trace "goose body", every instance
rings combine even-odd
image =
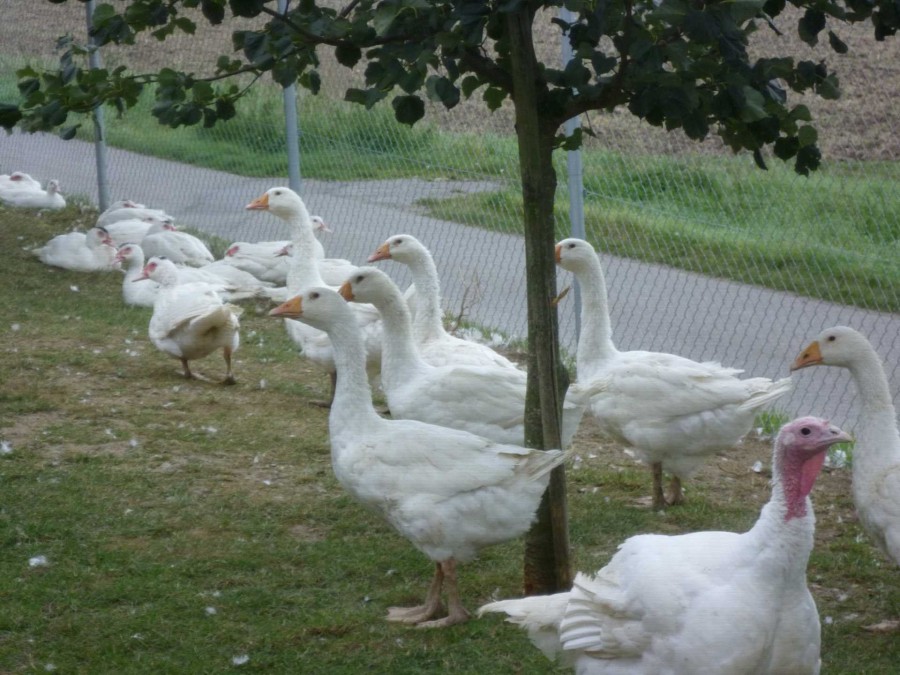
[[[443,326],[439,276],[431,253],[421,242],[409,234],[392,235],[369,257],[368,262],[391,259],[408,266],[412,275],[415,291],[408,301],[413,319],[413,332],[415,341],[422,358],[432,366],[457,365],[467,365],[519,369],[515,364],[486,345],[456,337],[448,333]]]
[[[0,174],[0,192],[9,191],[31,190],[38,191],[42,189],[41,183],[33,178],[29,174],[19,171],[15,171],[10,174]]]
[[[808,416],[785,424],[775,441],[772,494],[752,529],[744,533],[700,532],[674,536],[646,534],[628,538],[607,565],[593,575],[578,574],[571,592],[490,603],[478,611],[507,613],[508,620],[525,628],[533,642],[550,658],[558,657],[581,675],[815,675],[820,669],[820,625],[815,603],[807,586],[806,569],[814,538],[814,517],[809,494],[829,446],[851,437],[824,420]]]
[[[213,262],[215,258],[203,241],[188,233],[176,230],[171,223],[161,223],[157,222],[150,227],[140,243],[145,255],[149,258],[154,256],[165,257],[177,264],[189,265],[198,267]]]
[[[96,227],[89,229],[86,233],[74,232],[58,235],[50,240],[43,246],[33,250],[34,254],[45,264],[73,271],[102,271],[111,270],[116,251],[105,229]]]
[[[233,242],[226,250],[222,262],[249,273],[263,281],[281,285],[285,284],[290,263],[289,257],[277,255],[285,246],[290,245],[290,240],[251,243],[249,242]]]
[[[232,355],[239,347],[239,319],[240,309],[223,302],[212,285],[201,282],[179,283],[177,269],[172,261],[158,258],[149,260],[142,275],[160,284],[159,293],[155,301],[148,331],[150,339],[159,350],[181,361],[185,378],[195,378],[189,366],[189,361],[202,358],[221,348],[226,364],[225,384],[235,384],[232,368]]]
[[[66,200],[59,190],[59,182],[51,179],[47,184],[46,190],[32,187],[14,188],[0,191],[0,200],[10,206],[22,208],[45,209],[59,210],[66,207]]]
[[[381,380],[392,416],[401,419],[413,419],[442,426],[466,430],[502,443],[524,444],[524,417],[527,381],[526,372],[500,365],[454,365],[432,366],[422,358],[413,339],[409,310],[397,285],[378,268],[364,267],[355,270],[339,292],[349,301],[371,303],[382,314],[384,335],[382,351]],[[568,390],[563,406],[562,447],[568,447],[589,401],[590,393],[574,385]]]
[[[435,577],[422,607],[389,609],[388,620],[439,628],[468,619],[457,588],[457,563],[471,560],[481,548],[519,536],[528,529],[549,478],[549,472],[566,458],[559,450],[542,451],[497,443],[469,433],[409,420],[384,419],[375,413],[365,371],[365,352],[357,322],[350,307],[332,289],[314,286],[269,313],[275,317],[290,316],[328,333],[334,349],[338,379],[329,419],[332,465],[338,482],[357,500],[383,517],[393,528],[435,563]],[[441,586],[447,588],[448,616],[439,619]]]
[[[173,222],[171,218],[159,218],[155,216],[147,216],[143,218],[138,218],[118,220],[111,222],[104,226],[116,246],[119,246],[126,243],[140,243],[154,225],[164,227],[171,226]]]
[[[848,369],[859,393],[861,409],[855,430],[856,440],[853,450],[852,485],[855,506],[861,523],[872,539],[896,564],[900,566],[900,435],[895,407],[892,400],[888,383],[880,358],[865,336],[849,327],[839,326],[825,330],[801,352],[792,366],[793,370],[818,365],[838,366]]]
[[[97,224],[113,231],[109,226],[122,221],[138,220],[143,221],[149,219],[174,222],[173,217],[166,213],[164,210],[149,208],[129,200],[124,200],[117,202],[98,217]],[[133,238],[129,241],[139,241],[139,239]]]
[[[269,211],[286,222],[291,227],[293,252],[286,280],[288,292],[295,294],[306,288],[314,286],[326,286],[315,260],[316,242],[308,210],[299,195],[288,188],[274,187],[248,205],[246,209]],[[333,388],[336,370],[332,347],[326,333],[305,323],[286,319],[285,324],[287,332],[304,356],[330,374]],[[354,305],[351,311],[361,333],[366,350],[366,362],[369,372],[374,376],[380,368],[381,356],[381,321],[378,311],[371,306]]]
[[[612,342],[606,287],[599,259],[590,243],[579,239],[565,239],[556,246],[557,264],[574,273],[582,290],[582,328],[577,348],[577,379],[581,384],[593,383],[603,389],[591,400],[591,411],[603,430],[621,443],[633,448],[638,457],[652,467],[654,480],[653,507],[660,510],[666,504],[661,485],[663,470],[673,474],[672,504],[682,502],[681,480],[691,476],[712,453],[732,448],[749,432],[759,409],[788,392],[791,386],[790,377],[775,381],[762,377],[743,379],[737,377],[742,371],[711,362],[698,362],[670,353],[642,351],[619,351]]]

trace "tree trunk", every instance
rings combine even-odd
[[[552,162],[553,138],[557,127],[542,120],[540,94],[536,86],[538,78],[531,26],[533,16],[528,9],[508,14],[506,19],[511,53],[510,59],[524,206],[524,237],[526,254],[528,327],[528,382],[525,416],[525,446],[548,449],[561,447],[560,434],[561,400],[567,383],[560,378],[557,311],[552,301],[556,294],[556,275],[554,255],[555,237],[553,209],[556,187],[556,177]],[[572,580],[569,552],[565,475],[564,466],[555,469],[538,511],[537,520],[526,537],[523,586],[526,594],[545,594],[570,589]]]

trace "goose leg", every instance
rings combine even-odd
[[[680,479],[676,476],[673,475],[670,484],[671,491],[670,492],[670,496],[668,500],[668,505],[680,505],[684,504],[685,500]]]
[[[232,366],[232,349],[229,347],[223,347],[223,354],[226,364],[226,375],[223,384],[230,385],[236,384],[236,381],[233,375]]]
[[[448,616],[441,619],[422,622],[417,625],[421,628],[441,628],[469,621],[470,615],[461,602],[458,587],[456,569],[456,562],[453,558],[439,563],[442,569],[447,590],[448,610]]]
[[[654,462],[651,466],[653,481],[653,485],[652,504],[653,510],[657,511],[664,510],[666,506],[666,500],[664,495],[662,483],[663,479],[662,462]]]
[[[188,360],[184,358],[180,358],[183,368],[183,374],[186,379],[195,379],[195,377],[191,371],[189,365]]]
[[[416,624],[430,619],[441,610],[440,596],[444,578],[444,571],[440,563],[436,563],[435,573],[428,591],[424,605],[409,607],[392,607],[388,609],[387,621],[411,624]]]

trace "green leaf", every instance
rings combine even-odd
[[[336,47],[334,52],[336,58],[341,65],[350,68],[354,67],[359,61],[361,59],[362,53],[359,47],[352,44],[341,43]]]
[[[267,0],[229,0],[229,6],[231,7],[232,13],[236,16],[252,18],[261,13],[263,6]]]
[[[740,114],[741,119],[746,122],[753,122],[767,118],[768,114],[765,110],[765,100],[762,94],[758,91],[748,86],[744,86],[742,90],[744,101]]]
[[[809,125],[801,126],[797,135],[800,146],[803,147],[814,145],[818,139],[818,134],[816,129]]]
[[[399,13],[398,7],[386,3],[380,5],[375,11],[372,20],[372,25],[376,33],[380,37],[386,36]]]
[[[411,94],[406,96],[398,96],[393,99],[392,103],[397,121],[411,126],[424,116],[425,109],[424,102],[417,96]]]
[[[18,107],[12,104],[0,103],[0,126],[10,131],[22,118],[22,114]]]
[[[502,89],[492,86],[488,86],[482,96],[490,111],[494,111],[500,108],[507,95],[507,93]]]
[[[848,47],[833,31],[829,30],[828,32],[829,44],[834,51],[839,54],[844,54],[848,52]]]
[[[220,24],[223,20],[225,16],[225,8],[222,0],[202,0],[201,5],[201,10],[204,16],[211,24],[216,25]]]
[[[484,83],[476,76],[472,75],[468,75],[461,81],[461,91],[466,98],[469,98],[474,91]]]
[[[58,133],[59,137],[64,140],[70,140],[74,138],[80,125],[76,124],[71,126],[61,127]]]
[[[798,23],[798,29],[799,35],[803,41],[812,46],[816,45],[818,41],[818,35],[824,28],[826,24],[826,18],[824,12],[814,7],[810,7]]]

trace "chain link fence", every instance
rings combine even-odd
[[[801,347],[828,325],[848,324],[867,334],[885,361],[895,398],[900,400],[900,288],[897,277],[900,231],[900,205],[894,196],[900,177],[896,101],[900,91],[900,42],[875,42],[867,25],[841,29],[851,51],[841,58],[792,40],[796,57],[816,61],[827,56],[841,78],[843,97],[838,101],[807,101],[820,133],[824,167],[810,178],[798,176],[774,158],[763,173],[747,155],[736,158],[714,138],[699,144],[636,120],[626,111],[593,115],[581,121],[595,133],[583,149],[583,197],[586,235],[600,250],[607,277],[615,341],[620,349],[662,350],[745,368],[748,375],[784,376]],[[324,61],[320,96],[297,93],[302,193],[312,211],[324,217],[334,230],[324,241],[327,254],[361,263],[388,236],[406,231],[418,237],[433,251],[441,275],[445,309],[454,322],[481,325],[496,342],[525,337],[525,270],[518,191],[518,166],[509,108],[490,114],[479,100],[465,101],[452,111],[431,107],[424,123],[410,130],[394,122],[388,105],[370,111],[342,102],[343,91],[361,81],[361,75]],[[279,221],[243,211],[244,205],[273,184],[287,184],[285,116],[280,89],[260,81],[236,119],[207,130],[166,128],[155,123],[147,101],[121,119],[107,113],[109,199],[129,198],[169,211],[177,221],[233,242],[287,237]],[[27,64],[53,64],[55,39],[66,32],[84,41],[87,22],[84,5],[8,0],[0,3],[0,91],[7,100],[15,95],[15,70]],[[0,172],[23,170],[44,181],[58,178],[65,194],[97,203],[98,191],[90,123],[87,133],[67,143],[51,136],[18,134],[0,137]],[[234,22],[213,29],[199,21],[197,34],[159,42],[143,35],[134,47],[103,50],[105,66],[124,64],[141,73],[175,65],[202,74],[211,70],[218,54],[229,53]],[[787,414],[821,414],[840,422],[853,417],[855,396],[845,372],[814,368],[796,375],[795,391],[775,407]],[[557,153],[559,236],[570,233],[566,157]],[[575,354],[575,302],[562,301],[560,318],[564,350]],[[561,48],[549,29],[538,34],[538,46],[551,61]],[[751,47],[761,52],[781,38],[763,34]],[[400,266],[389,262],[386,269],[403,285],[410,279]],[[572,283],[568,274],[560,272],[560,287]]]

